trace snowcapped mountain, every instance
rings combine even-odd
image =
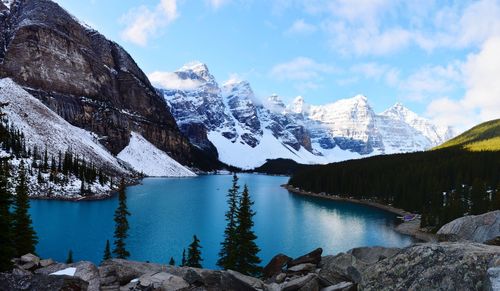
[[[72,125],[12,80],[8,78],[0,79],[0,102],[9,104],[2,110],[10,123],[24,134],[26,141],[26,147],[31,148],[38,147],[39,151],[47,150],[49,156],[56,157],[61,153],[71,150],[74,154],[94,163],[97,167],[114,176],[131,175],[133,171],[142,172],[150,176],[190,176],[194,175],[191,171],[181,165],[166,154],[144,139],[140,134],[133,132],[127,147],[116,156],[106,149],[99,141],[99,136],[94,133]],[[138,158],[143,162],[137,163]]]
[[[399,103],[380,114],[375,113],[365,96],[360,95],[319,106],[307,104],[303,97],[298,97],[290,104],[286,105],[278,95],[272,95],[267,100],[258,101],[248,81],[232,79],[225,82],[220,86],[204,64],[196,62],[183,66],[175,72],[169,73],[160,91],[164,96],[179,127],[192,143],[216,156],[225,163],[246,169],[258,167],[268,159],[281,158],[289,158],[301,163],[326,163],[374,155],[424,150],[441,143],[452,136],[451,129],[438,127],[427,120],[420,117]]]

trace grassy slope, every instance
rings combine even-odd
[[[474,127],[460,135],[439,146],[433,149],[437,149],[453,147],[459,147],[467,150],[474,151],[500,151],[500,119],[496,119],[491,121],[485,122]]]

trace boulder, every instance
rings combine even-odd
[[[140,277],[145,274],[150,273],[155,273],[163,271],[165,268],[158,264],[138,262],[134,261],[130,261],[121,259],[110,259],[102,263],[99,267],[99,272],[101,280],[101,285],[106,286],[123,285],[127,284],[132,280]]]
[[[31,270],[31,271],[35,269],[37,265],[33,262],[27,262],[25,263],[20,266],[21,268],[22,269],[27,270]]]
[[[321,269],[319,273],[320,278],[330,285],[334,285],[343,281],[351,281],[357,283],[361,282],[362,272],[370,265],[376,263],[382,260],[393,256],[400,252],[400,249],[396,248],[388,248],[375,246],[377,247],[363,247],[351,249],[346,253],[341,253],[334,256],[329,256],[323,257],[319,266]]]
[[[470,241],[482,243],[489,241],[495,241],[500,235],[500,210],[494,211],[479,215],[473,215],[461,217],[450,222],[441,227],[437,232],[438,240],[443,241]]]
[[[277,275],[276,274],[275,281],[276,283],[280,283],[284,282],[285,278],[286,280],[286,275],[285,273],[281,273]]]
[[[42,267],[46,267],[51,265],[55,263],[52,259],[48,258],[50,259],[46,259],[40,260],[40,266]]]
[[[287,273],[308,273],[316,270],[316,265],[314,264],[308,263],[304,263],[306,264],[302,264],[294,266],[290,268],[288,268]]]
[[[318,248],[313,251],[307,254],[292,260],[287,263],[288,268],[302,264],[307,263],[309,263],[317,265],[319,264],[321,260],[322,248]]]
[[[397,254],[401,249],[399,248],[391,248],[375,246],[373,247],[360,247],[352,249],[347,252],[355,257],[359,261],[361,261],[367,264],[371,264],[376,263],[381,260],[391,257]]]
[[[29,263],[33,263],[34,265],[38,265],[40,262],[40,258],[30,253],[23,255],[20,259],[23,264]]]
[[[158,272],[154,273],[149,273],[144,275],[140,277],[137,284],[146,289],[172,291],[182,290],[188,288],[189,284],[185,280],[178,276],[163,272]]]
[[[322,290],[320,291],[355,291],[356,289],[356,287],[354,283],[350,282],[341,282],[337,284],[320,289]]]
[[[300,289],[306,286],[307,286],[311,287],[310,281],[316,281],[316,283],[312,283],[312,286],[317,286],[319,290],[318,277],[315,273],[310,273],[305,276],[301,277],[298,277],[287,282],[282,284],[282,291],[287,291],[302,290]],[[309,290],[307,289],[301,289],[304,290]]]
[[[451,243],[437,243],[418,244],[402,249],[399,253],[392,257],[371,265],[362,271],[362,279],[359,287],[363,290],[463,290],[487,290],[489,283],[484,279],[488,277],[488,269],[492,267],[492,262],[498,262],[500,255],[500,247],[474,243]]]
[[[72,264],[54,263],[45,267],[37,269],[35,272],[36,274],[47,275],[72,267],[76,268],[74,276],[80,278],[85,281],[89,283],[88,288],[89,291],[98,291],[101,283],[100,278],[99,271],[97,267],[93,263],[86,261],[80,261]]]
[[[283,254],[279,254],[275,256],[270,260],[270,261],[263,269],[262,273],[264,278],[271,278],[282,272],[284,267],[293,259]]]
[[[244,275],[238,272],[232,270],[228,270],[222,274],[221,285],[221,290],[228,290],[247,291],[260,290],[264,289],[265,284],[260,280],[256,278]]]
[[[52,276],[40,274],[28,275],[17,275],[5,273],[0,273],[0,290],[19,291],[23,291],[27,290],[34,291],[43,291],[47,290],[56,291],[86,291],[88,287],[88,283],[81,279],[76,277],[62,276]]]

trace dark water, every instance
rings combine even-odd
[[[249,174],[240,176],[240,182],[246,183],[255,202],[254,209],[257,213],[254,219],[258,245],[261,249],[260,256],[265,264],[274,255],[281,252],[293,257],[303,254],[317,247],[323,247],[325,254],[333,254],[360,246],[404,246],[411,243],[411,238],[397,233],[390,228],[395,221],[395,215],[373,208],[356,204],[309,198],[292,194],[280,187],[288,178]],[[129,219],[131,228],[127,246],[133,260],[167,263],[172,255],[179,263],[183,248],[188,247],[194,233],[201,239],[203,267],[214,268],[225,226],[224,215],[226,208],[226,193],[231,184],[231,176],[218,175],[181,179],[151,178],[143,180],[143,184],[127,188],[128,204],[131,215]],[[118,202],[116,197],[108,200],[87,202],[72,202],[31,200],[31,213],[34,225],[39,237],[37,253],[44,258],[50,257],[60,261],[65,261],[69,249],[73,250],[74,260],[89,260],[99,264],[102,257],[106,239],[112,240],[114,224],[113,215]]]

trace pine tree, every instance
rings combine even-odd
[[[228,191],[227,198],[227,203],[229,207],[225,215],[227,224],[226,228],[224,232],[224,240],[221,244],[221,249],[219,253],[219,258],[216,264],[223,269],[234,269],[236,264],[236,259],[238,255],[237,251],[236,238],[237,216],[239,193],[238,177],[233,173],[232,186]]]
[[[174,266],[175,266],[175,261],[173,257],[171,257],[169,263],[169,265]]]
[[[473,183],[470,196],[471,202],[471,214],[475,215],[480,214],[481,214],[487,211],[487,203],[485,198],[486,196],[486,189],[484,184],[485,183],[478,179],[475,179]]]
[[[13,235],[13,231],[12,216],[10,212],[10,208],[12,204],[12,196],[8,189],[8,181],[7,177],[8,173],[8,162],[4,160],[0,162],[0,272],[4,272],[10,270],[12,266],[11,259],[16,256]]]
[[[66,259],[66,264],[72,264],[73,262],[73,253],[71,249],[70,249],[68,253],[67,260]]]
[[[235,270],[243,274],[255,276],[259,274],[261,269],[258,265],[261,261],[257,255],[260,250],[254,241],[258,238],[252,230],[254,224],[253,221],[253,217],[256,213],[251,208],[253,204],[251,200],[247,185],[245,185],[242,193],[237,216],[238,225],[236,229],[237,241],[237,251],[238,255],[236,259],[236,263]]]
[[[15,202],[14,217],[14,241],[15,243],[17,256],[21,256],[28,253],[34,253],[37,242],[37,237],[32,225],[32,221],[28,212],[29,208],[28,185],[27,187],[26,175],[23,161],[21,161],[18,171],[18,177],[17,181]]]
[[[103,257],[103,261],[105,261],[111,259],[112,257],[111,253],[109,240],[106,240],[106,243]]]
[[[125,240],[128,236],[128,232],[129,226],[127,216],[131,215],[130,214],[127,209],[126,199],[125,184],[122,178],[118,194],[119,204],[115,212],[114,218],[115,224],[115,228],[114,237],[115,239],[114,243],[115,247],[113,251],[117,258],[123,259],[127,259],[130,255],[125,246]]]
[[[202,248],[200,244],[199,245],[200,241],[195,234],[193,237],[193,242],[189,245],[187,259],[186,266],[190,267],[201,268],[202,268],[201,262],[204,260],[201,257],[201,253],[200,248]]]
[[[186,254],[185,249],[183,249],[182,256],[181,265],[179,266],[183,267],[186,266]]]

